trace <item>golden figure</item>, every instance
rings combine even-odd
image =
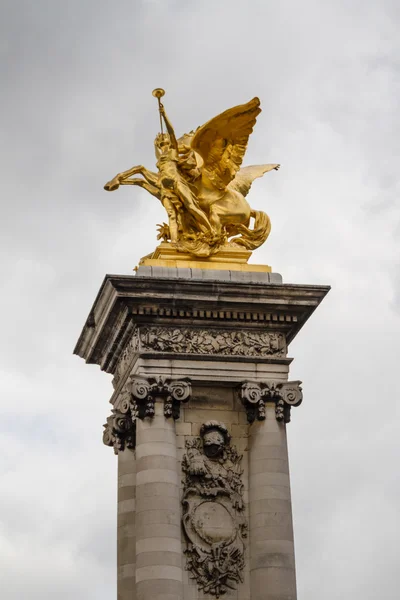
[[[257,115],[261,112],[259,98],[254,98],[246,104],[231,108],[206,123],[195,131],[177,138],[160,99],[166,92],[157,88],[152,94],[158,98],[161,130],[154,141],[158,172],[152,172],[140,165],[118,174],[103,187],[108,191],[113,191],[121,185],[136,185],[141,186],[161,201],[168,215],[168,225],[164,224],[160,228],[158,239],[162,238],[173,246],[176,251],[203,258],[211,256],[227,246],[252,250],[260,246],[267,238],[270,232],[270,220],[265,212],[252,210],[246,199],[253,181],[267,172],[279,168],[279,164],[267,164],[240,168]],[[255,220],[253,229],[249,228],[251,216]],[[166,133],[162,131],[165,123]]]

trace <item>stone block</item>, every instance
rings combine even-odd
[[[142,470],[137,472],[137,482],[136,484],[138,488],[143,484],[158,483],[167,483],[179,486],[179,480],[178,475],[175,468],[171,470],[163,468],[155,468],[151,469]],[[176,463],[174,466],[176,467]]]
[[[254,501],[253,499],[249,506],[250,518],[250,524],[255,516],[262,514],[268,514],[277,512],[291,514],[291,504],[290,499],[271,498]]]
[[[159,524],[157,523],[169,524],[179,526],[180,524],[180,511],[174,510],[158,509],[160,510],[149,510],[136,513],[136,522],[141,524],[144,526],[152,524]]]
[[[179,489],[177,485],[169,483],[163,482],[150,482],[148,483],[144,483],[136,486],[136,510],[139,510],[139,503],[142,499],[158,497],[159,496],[163,496],[166,498],[175,498],[179,497]]]
[[[274,432],[269,432],[268,435],[264,435],[257,437],[254,433],[254,422],[250,427],[249,432],[252,439],[250,447],[256,448],[258,454],[258,450],[265,446],[282,446],[286,447],[285,433],[284,431]],[[265,421],[260,423],[266,423]]]
[[[290,481],[288,473],[272,472],[264,472],[256,474],[252,472],[250,485],[250,489],[252,490],[266,485],[290,487]]]
[[[134,486],[136,482],[136,472],[132,473],[129,473],[121,475],[118,478],[118,487],[121,488],[130,486]]]
[[[248,425],[234,424],[232,426],[231,433],[233,438],[247,438],[248,436]]]
[[[153,566],[163,564],[169,566],[173,566],[177,567],[182,568],[182,552],[177,553],[170,551],[154,551],[141,553],[137,555],[136,567],[139,568],[147,566]]]
[[[145,471],[151,469],[160,469],[158,468],[174,471],[176,470],[176,456],[163,456],[158,454],[153,456],[145,456],[137,460],[137,471]]]
[[[273,567],[294,568],[294,548],[292,540],[286,540],[264,539],[253,543],[252,542],[251,566],[251,570],[262,567]],[[255,565],[253,561],[257,563]]]
[[[118,477],[126,474],[134,473],[136,469],[136,463],[135,452],[128,449],[122,452],[119,452],[118,457]]]
[[[135,511],[135,498],[132,498],[128,499],[122,500],[118,502],[118,514],[122,514],[130,512]]]
[[[176,439],[176,443],[177,449],[181,449],[185,448],[185,436],[181,435],[177,435]],[[191,426],[189,423],[190,428],[191,430]]]
[[[135,577],[135,570],[136,566],[134,562],[130,564],[125,564],[119,567],[118,570],[118,577],[122,579],[125,579],[131,577]]]
[[[176,444],[168,444],[164,442],[148,442],[138,445],[136,452],[137,461],[138,460],[146,456],[168,456],[176,458]]]
[[[174,525],[162,523],[146,524],[141,523],[140,519],[137,519],[136,528],[136,537],[137,541],[141,539],[147,539],[153,537],[160,537],[176,539],[180,539],[180,531],[181,533],[180,525]]]
[[[126,564],[131,564],[135,562],[136,558],[136,546],[134,537],[118,537],[117,544],[117,556],[118,564],[120,567]]]
[[[158,580],[150,580],[142,581],[137,585],[136,592],[136,596],[135,600],[182,600],[182,581],[175,581],[171,579],[160,579]]]
[[[176,434],[180,436],[185,435],[191,435],[191,424],[186,422],[176,422],[175,429],[176,427]]]
[[[138,267],[136,272],[136,276],[141,277],[150,277],[153,275],[152,268],[151,266],[142,266],[142,265]]]
[[[279,523],[275,526],[261,527],[252,528],[250,534],[252,543],[259,541],[266,540],[289,541],[293,543],[293,528],[292,523],[290,518],[286,524],[284,523]]]
[[[202,280],[202,271],[204,270],[197,268],[193,268],[191,269],[191,273],[192,279]]]
[[[218,387],[212,386],[193,387],[192,397],[187,405],[185,410],[197,409],[208,410],[212,410],[216,409],[223,410],[233,410],[233,392],[231,388]]]
[[[264,486],[257,487],[253,489],[250,487],[252,501],[262,500],[269,499],[277,499],[290,500],[290,486],[266,485]],[[250,486],[252,485],[251,478],[250,479]]]
[[[283,283],[283,279],[281,274],[272,272],[272,273],[268,274],[270,275],[270,283],[277,284],[281,284]]]
[[[176,501],[179,497],[178,489],[173,490],[173,495],[153,495],[151,494],[142,496],[138,496],[136,502],[136,511],[137,515],[141,512],[145,511],[158,510],[162,510],[175,511],[177,502]],[[153,484],[146,484],[149,485],[155,485]]]
[[[127,486],[125,487],[120,487],[118,490],[118,503],[120,504],[121,502],[130,500],[135,498],[135,486]]]
[[[169,579],[182,582],[182,569],[177,567],[166,565],[158,565],[154,566],[151,566],[136,568],[136,583],[143,581],[148,581],[153,579],[164,580],[169,580]]]
[[[137,598],[134,597],[136,584],[135,577],[128,577],[130,578],[118,579],[118,600],[132,600]]]
[[[191,268],[179,267],[177,267],[176,272],[176,277],[185,279],[192,278],[192,272]]]
[[[294,568],[275,567],[267,568],[253,569],[251,586],[252,590],[252,599],[257,600],[269,600],[279,598],[283,600],[295,600],[297,596],[296,593],[296,585]],[[253,590],[258,590],[258,593],[253,594]]]
[[[284,459],[270,458],[259,458],[257,461],[256,457],[252,457],[251,470],[252,468],[252,477],[260,473],[272,473],[272,472],[289,474],[289,466],[288,461]]]
[[[131,511],[129,512],[123,513],[119,513],[117,516],[117,525],[118,529],[122,528],[127,525],[135,525],[136,519],[136,511]]]
[[[126,538],[131,537],[129,538],[135,537],[136,533],[136,522],[133,524],[126,524],[122,526],[118,527],[118,536],[120,536]]]
[[[207,410],[195,409],[186,409],[185,414],[185,420],[192,423],[203,423],[211,419],[223,422],[226,426],[234,423],[238,424],[238,412],[230,410],[212,410],[212,417]]]
[[[258,446],[256,450],[250,453],[250,457],[249,457],[251,468],[254,462],[257,465],[258,461],[262,461],[268,459],[273,459],[275,458],[287,461],[287,450],[286,446],[278,443],[277,445],[272,445]],[[249,447],[251,444],[252,439],[249,439]]]
[[[155,552],[168,552],[168,551],[180,554],[182,551],[182,546],[180,540],[162,537],[153,537],[140,540],[136,540],[136,554]]]

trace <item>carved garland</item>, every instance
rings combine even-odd
[[[286,356],[286,342],[284,334],[280,332],[265,332],[250,330],[233,330],[146,326],[136,329],[130,341],[124,350],[115,369],[115,379],[117,383],[131,363],[133,356],[140,351],[169,352],[179,354],[194,354],[232,356],[281,358]]]
[[[246,409],[248,422],[253,423],[255,419],[260,420],[265,420],[265,402],[275,402],[275,414],[278,421],[290,422],[290,415],[291,407],[300,405],[303,398],[301,384],[300,380],[291,382],[269,382],[261,384],[251,383],[247,382],[242,385],[240,391],[241,399]]]
[[[279,332],[270,332],[188,328],[154,327],[145,327],[140,329],[140,340],[141,348],[162,352],[167,352],[195,354],[216,354],[234,356],[265,357],[272,356],[281,357],[286,355],[286,344],[284,335]]]
[[[152,418],[155,413],[155,401],[162,398],[164,402],[164,417],[178,419],[180,415],[180,403],[188,401],[191,394],[191,384],[186,380],[173,380],[161,377],[148,379],[133,377],[128,382],[121,394],[111,416],[107,418],[107,422],[104,426],[103,441],[107,446],[113,446],[116,454],[121,451],[134,448],[136,444],[136,419]]]

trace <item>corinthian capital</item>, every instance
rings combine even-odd
[[[271,402],[275,403],[275,414],[278,421],[290,422],[290,411],[292,406],[297,406],[301,404],[303,398],[301,385],[301,381],[284,382],[276,381],[268,381],[261,383],[257,383],[247,382],[243,383],[240,389],[240,396],[247,413],[248,422],[251,423],[255,420],[265,420],[265,402]]]

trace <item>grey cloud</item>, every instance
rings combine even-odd
[[[304,380],[305,401],[294,413],[289,431],[299,591],[299,598],[334,600],[342,596],[365,600],[397,597],[396,576],[398,427],[394,417],[399,329],[398,312],[400,294],[398,230],[399,71],[398,2],[290,2],[188,1],[59,2],[40,0],[2,3],[5,16],[1,21],[1,180],[2,211],[0,247],[3,256],[1,378],[2,481],[5,491],[0,501],[2,573],[1,585],[9,600],[57,597],[64,600],[80,597],[99,600],[115,595],[115,459],[101,443],[102,424],[109,411],[110,378],[70,354],[105,272],[131,273],[139,258],[155,248],[155,224],[165,219],[161,206],[143,192],[127,188],[108,195],[101,186],[117,172],[138,163],[154,167],[153,140],[159,126],[153,87],[166,87],[165,106],[178,132],[188,131],[224,109],[258,95],[263,108],[249,146],[246,163],[282,162],[280,173],[269,174],[253,186],[249,202],[271,214],[273,231],[269,240],[253,257],[255,262],[270,264],[289,282],[332,284],[333,290],[292,345],[291,377]]]

